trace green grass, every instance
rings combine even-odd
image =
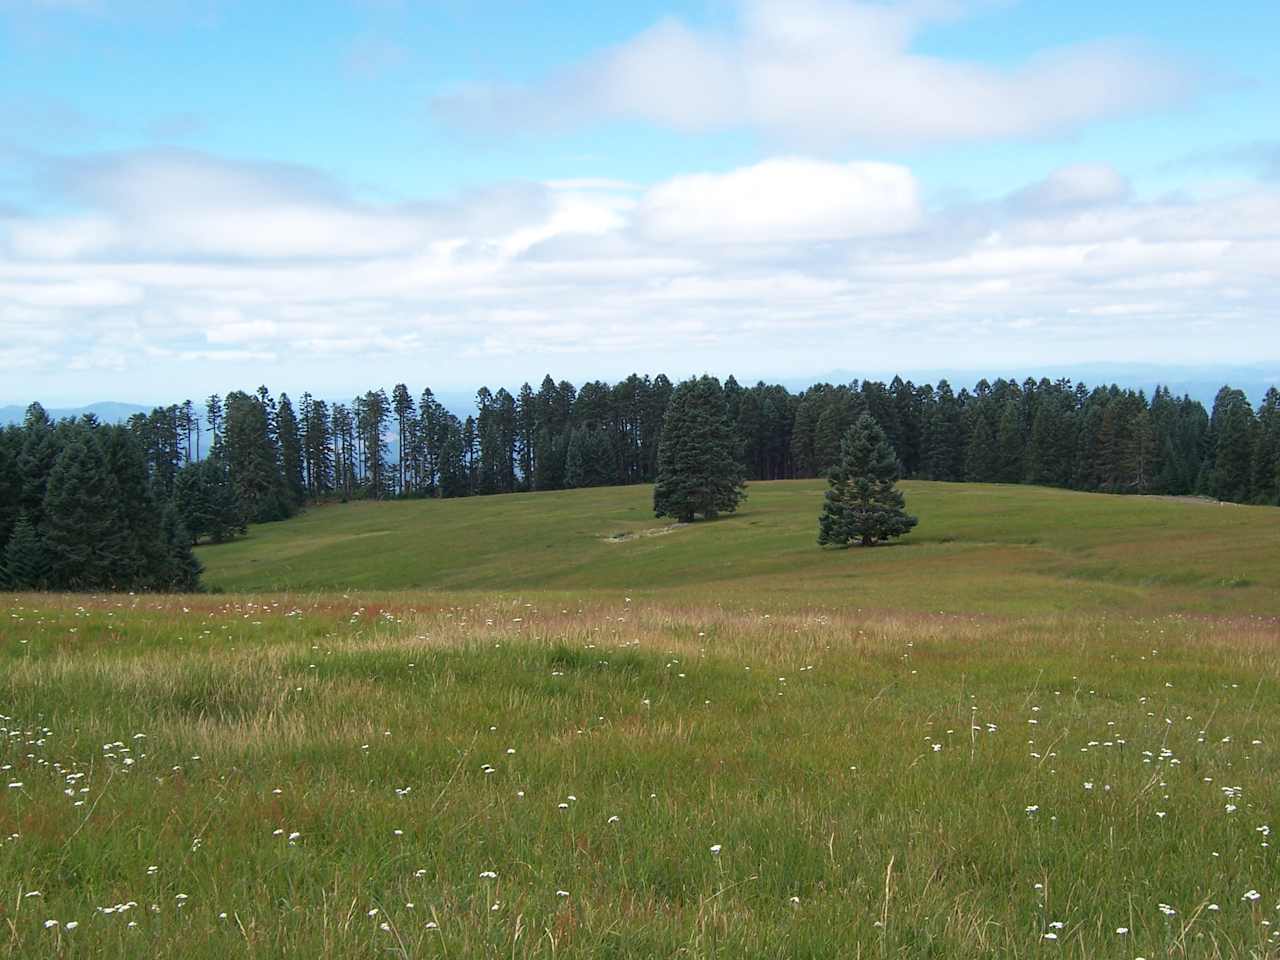
[[[633,958],[1280,958],[1280,793],[1280,690],[1277,511],[995,487],[907,485],[921,528],[900,547],[832,552],[813,546],[818,484],[757,484],[739,517],[610,543],[607,537],[653,529],[643,489],[321,509],[202,553],[218,586],[267,592],[176,597],[0,595],[0,957]]]
[[[916,532],[891,546],[834,552],[815,547],[822,482],[754,483],[740,513],[709,523],[674,525],[652,518],[650,487],[614,488],[442,501],[346,504],[315,509],[290,522],[253,528],[248,539],[201,549],[208,584],[227,591],[402,590],[557,591],[612,596],[622,592],[699,602],[712,598],[736,604],[852,606],[870,609],[1028,614],[1055,611],[1274,613],[1280,585],[1280,510],[1165,498],[1116,497],[1021,486],[904,483],[909,508],[922,518]]]

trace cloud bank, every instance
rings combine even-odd
[[[237,363],[297,370],[338,365],[348,378],[380,375],[472,383],[506,360],[563,369],[573,355],[589,356],[596,368],[669,366],[671,357],[729,364],[746,355],[788,371],[876,365],[997,366],[1014,357],[1061,363],[1093,359],[1245,360],[1279,353],[1280,188],[1263,182],[1201,196],[1137,199],[1124,176],[1107,166],[1068,167],[986,203],[929,208],[910,169],[892,164],[838,163],[788,156],[733,170],[691,172],[646,187],[604,180],[501,184],[441,201],[389,205],[366,202],[315,170],[230,160],[196,152],[142,151],[48,161],[49,202],[58,216],[11,211],[0,219],[0,365],[18,400],[67,369],[143,375],[163,366],[181,390],[199,378],[218,384]]]
[[[740,0],[735,26],[722,30],[697,29],[678,19],[666,19],[617,47],[528,86],[467,85],[434,99],[433,110],[455,123],[506,130],[523,126],[555,127],[605,120],[638,120],[686,132],[744,129],[801,144],[923,144],[1048,135],[1076,129],[1085,124],[1179,102],[1193,91],[1196,79],[1187,69],[1135,45],[1117,41],[1046,49],[1009,68],[932,56],[917,51],[920,34],[934,24],[979,13],[987,4],[924,0],[887,4],[856,0]]]

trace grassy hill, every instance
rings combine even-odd
[[[327,507],[200,552],[221,595],[0,595],[0,957],[220,960],[235,957],[566,960],[916,958],[1280,958],[1280,804],[1275,771],[1280,768],[1280,510],[998,486],[905,484],[921,526],[899,546],[824,552],[813,544],[822,483],[756,484],[738,516],[673,529],[650,517],[648,488]]]
[[[710,523],[672,525],[652,517],[650,487],[611,488],[439,501],[359,503],[318,507],[287,523],[254,527],[247,539],[200,549],[209,585],[229,591],[401,590],[625,593],[787,607],[832,605],[924,611],[1020,613],[1105,610],[1271,613],[1280,590],[1280,510],[1169,498],[1105,496],[1034,487],[913,482],[902,485],[920,525],[912,535],[891,546],[843,551],[819,550],[814,541],[824,485],[821,481],[754,483],[740,512]]]

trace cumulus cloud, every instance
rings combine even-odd
[[[676,177],[654,187],[645,197],[638,214],[642,227],[654,240],[702,243],[781,243],[845,239],[900,233],[917,226],[923,214],[918,186],[911,172],[902,166],[878,163],[833,164],[798,158],[782,158],[721,174],[695,174]]]
[[[211,365],[274,364],[316,390],[306,370],[330,370],[344,391],[387,375],[456,383],[498,378],[502,369],[563,368],[555,358],[591,355],[592,375],[607,375],[612,365],[681,371],[696,348],[700,364],[744,370],[744,360],[769,373],[913,363],[965,367],[1099,359],[1236,360],[1277,353],[1275,264],[1280,261],[1280,188],[1261,182],[1238,190],[1151,200],[1136,197],[1122,174],[1108,167],[1068,167],[999,199],[962,208],[926,207],[911,171],[901,166],[782,157],[734,170],[685,174],[650,186],[593,179],[498,185],[439,200],[390,205],[368,203],[315,171],[246,163],[192,152],[94,155],[55,165],[45,208],[64,211],[57,217],[12,213],[0,221],[0,340],[16,346],[0,355],[11,391],[32,393],[57,370],[124,370],[131,381],[168,371],[173,383],[155,389],[160,400],[202,378],[212,390],[230,377]]]
[[[1008,68],[928,55],[915,49],[924,28],[979,11],[984,4],[923,0],[878,3],[867,0],[739,0],[737,22],[728,30],[697,29],[677,19],[666,19],[626,42],[530,87],[468,86],[436,98],[434,109],[457,122],[505,128],[530,124],[563,125],[602,119],[637,119],[685,131],[751,129],[804,144],[838,143],[913,144],[1044,135],[1074,129],[1088,122],[1168,105],[1189,94],[1194,80],[1183,68],[1136,46],[1117,41],[1048,49]]]

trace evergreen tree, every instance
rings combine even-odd
[[[206,537],[214,542],[222,542],[246,531],[246,523],[241,511],[241,506],[223,464],[215,457],[183,467],[175,481],[174,504],[178,518],[193,544]]]
[[[721,386],[714,378],[705,375],[676,386],[666,413],[658,454],[658,473],[654,494],[655,515],[670,516],[681,522],[691,522],[698,514],[710,520],[721,513],[732,513],[745,495],[744,471],[737,458],[735,431],[728,418]]]
[[[463,434],[462,429],[456,418],[452,418],[446,432],[440,455],[439,482],[441,496],[447,498],[467,496],[470,491],[470,487]]]
[[[113,425],[96,427],[92,432],[101,450],[105,469],[116,495],[115,501],[109,504],[110,517],[120,548],[114,571],[115,582],[122,587],[149,587],[152,572],[162,561],[163,551],[155,498],[148,480],[146,464],[141,446],[129,429]]]
[[[15,590],[44,590],[48,585],[50,570],[48,553],[40,533],[25,512],[19,513],[0,561],[0,580],[5,588]]]
[[[204,567],[192,551],[192,536],[183,524],[175,504],[167,503],[161,512],[159,521],[161,553],[160,561],[152,572],[151,580],[155,589],[171,592],[196,592],[200,590],[199,577]]]
[[[570,432],[565,455],[564,486],[568,488],[580,488],[612,485],[615,477],[611,462],[613,451],[606,434],[603,430],[584,427],[575,429]]]
[[[285,493],[290,503],[290,513],[306,500],[303,463],[303,453],[300,429],[293,406],[288,395],[282,392],[276,414],[276,421],[281,473]]]
[[[965,478],[965,459],[966,441],[962,408],[947,381],[942,379],[938,385],[931,407],[925,416],[923,443],[924,447],[924,469],[930,480],[959,481]]]
[[[96,442],[90,436],[80,436],[63,450],[49,476],[45,502],[46,521],[42,531],[49,561],[49,587],[74,591],[126,589],[136,586],[130,538],[118,515],[120,494]]]
[[[263,399],[262,394],[252,395],[237,391],[226,395],[225,402],[223,433],[219,450],[244,515],[251,522],[269,522],[287,518],[293,511],[282,474],[273,424],[274,406]]]
[[[1251,408],[1241,393],[1239,401],[1228,404],[1222,413],[1216,431],[1214,465],[1212,477],[1212,494],[1221,501],[1246,502],[1249,498],[1253,464],[1255,419]]]
[[[1004,483],[1018,483],[1022,481],[1024,473],[1024,443],[1019,405],[1015,400],[1010,399],[1005,402],[996,435],[995,448],[996,463],[994,480]]]
[[[906,514],[904,497],[895,484],[898,473],[898,459],[884,432],[870,415],[864,413],[850,430],[842,444],[840,463],[829,473],[829,486],[819,524],[818,544],[844,547],[854,542],[867,546],[906,534],[919,523],[917,518]]]
[[[566,484],[566,473],[568,438],[565,432],[554,433],[550,427],[544,427],[539,431],[537,445],[537,456],[535,462],[534,489],[541,491],[562,489]]]
[[[8,428],[0,427],[0,561],[2,561],[2,551],[10,536],[17,521],[20,509],[22,486],[22,480],[19,463],[23,434],[22,428],[12,427]]]
[[[985,415],[979,410],[974,409],[972,417],[972,424],[965,456],[965,479],[971,482],[994,482],[999,476],[999,462],[995,436]]]
[[[1258,412],[1256,434],[1252,467],[1252,500],[1260,504],[1275,505],[1280,504],[1280,391],[1272,386],[1267,392]]]

